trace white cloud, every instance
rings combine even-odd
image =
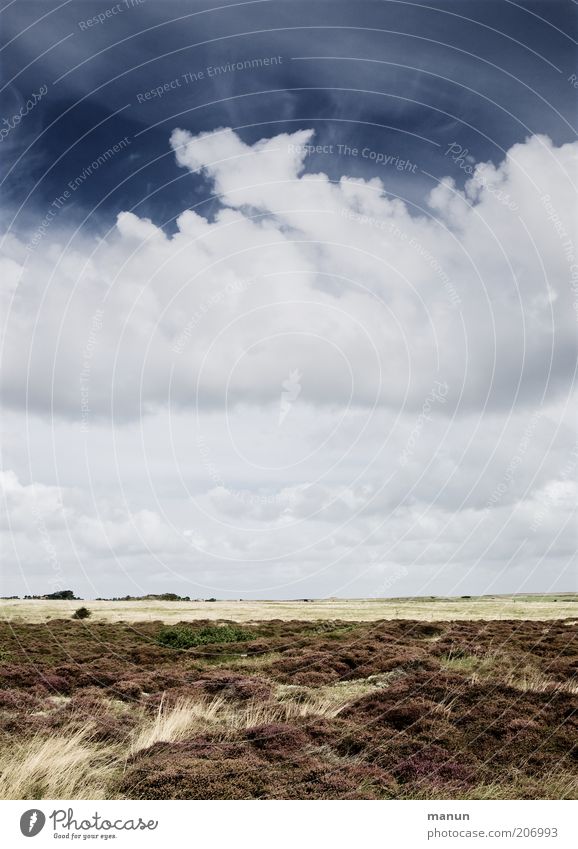
[[[82,415],[79,382],[86,372],[88,403],[93,416],[135,417],[169,403],[185,407],[277,402],[280,384],[293,369],[304,373],[303,399],[314,404],[352,404],[419,407],[436,379],[446,380],[451,390],[447,410],[531,404],[564,391],[572,377],[577,345],[575,299],[561,237],[541,198],[544,193],[572,239],[574,196],[567,175],[575,165],[578,143],[557,148],[544,136],[514,146],[499,166],[485,165],[483,182],[470,181],[462,194],[449,179],[438,185],[421,214],[412,216],[402,201],[388,199],[379,180],[342,179],[335,185],[324,174],[304,174],[302,146],[314,139],[310,129],[246,145],[229,129],[195,136],[176,129],[170,139],[180,165],[206,173],[220,197],[221,207],[212,223],[193,211],[184,211],[171,238],[150,221],[124,211],[107,241],[96,242],[51,231],[29,256],[15,237],[6,241],[4,262],[9,269],[8,294],[19,279],[8,320],[3,376],[6,403],[78,418]],[[496,186],[516,201],[516,213],[498,198]],[[102,327],[92,334],[95,314],[102,309]],[[89,363],[85,353],[93,334]]]

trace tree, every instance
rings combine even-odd
[[[53,593],[47,594],[42,597],[47,600],[76,600],[77,598],[72,590],[61,590]]]

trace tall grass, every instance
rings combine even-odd
[[[517,800],[527,798],[525,794],[526,788],[522,777],[517,781],[488,783],[475,785],[466,789],[451,785],[437,789],[421,785],[419,791],[413,790],[401,794],[396,798],[405,799],[460,800],[503,800],[510,799]],[[575,800],[578,792],[578,781],[576,775],[565,771],[558,773],[551,773],[544,775],[540,781],[540,800]]]
[[[83,730],[72,730],[46,738],[38,735],[3,752],[0,758],[0,798],[4,800],[13,799],[69,798],[76,799],[106,798],[108,788],[119,766],[119,752],[112,747],[94,743],[91,739],[91,728],[87,727]]]
[[[220,697],[210,699],[181,699],[169,708],[161,703],[157,714],[151,719],[143,718],[130,742],[129,753],[133,754],[160,742],[179,742],[206,731],[221,733],[224,738],[230,732],[241,731],[258,726],[311,716],[334,718],[351,700],[350,696],[338,699],[322,693],[305,699],[276,702],[249,701],[241,705],[229,702]]]
[[[216,698],[210,701],[206,700],[193,701],[189,700],[180,700],[168,710],[162,702],[156,715],[152,720],[143,719],[137,728],[128,748],[129,754],[134,754],[139,751],[148,748],[158,742],[177,742],[186,739],[203,730],[223,724],[229,709],[224,699]]]
[[[574,694],[578,694],[578,683],[576,679],[565,682],[557,682],[542,673],[531,671],[529,672],[525,670],[522,673],[509,675],[505,682],[510,686],[525,692],[546,692],[559,691]]]

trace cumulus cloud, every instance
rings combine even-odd
[[[277,403],[280,385],[294,369],[303,373],[302,398],[309,404],[419,409],[437,379],[450,387],[446,413],[489,406],[505,409],[558,396],[571,382],[576,358],[576,292],[565,242],[572,239],[573,193],[568,177],[576,163],[577,143],[555,147],[546,136],[535,136],[512,148],[500,164],[482,163],[461,191],[450,177],[435,187],[420,212],[387,195],[380,180],[342,179],[335,183],[325,175],[305,172],[307,146],[314,141],[313,130],[284,134],[249,145],[227,128],[195,136],[176,129],[169,139],[179,166],[205,174],[220,202],[213,220],[185,209],[170,236],[152,221],[124,211],[105,240],[50,230],[34,246],[11,235],[4,240],[2,263],[7,272],[4,297],[9,303],[2,376],[5,404],[81,419],[83,405],[93,417],[134,418],[163,406],[192,408]]]
[[[119,502],[113,504],[107,499],[101,499],[91,508],[88,494],[78,489],[44,485],[34,482],[25,485],[12,469],[0,473],[0,491],[4,500],[4,508],[2,512],[2,528],[13,534],[23,534],[30,539],[41,533],[44,527],[55,533],[71,532],[73,544],[81,554],[123,556],[144,551],[160,551],[183,550],[182,546],[175,548],[175,536],[156,512],[144,509],[132,513]]]

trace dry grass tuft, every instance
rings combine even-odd
[[[98,746],[91,742],[91,728],[46,738],[39,735],[4,751],[0,759],[0,798],[6,800],[54,798],[76,799],[107,798],[107,789],[118,766],[118,753],[111,747]]]
[[[208,731],[215,733],[223,739],[230,734],[263,725],[289,721],[296,718],[315,717],[334,718],[352,699],[352,687],[343,687],[343,694],[339,697],[324,692],[314,693],[302,699],[272,702],[249,701],[241,705],[229,702],[222,698],[181,699],[169,709],[162,704],[153,720],[143,719],[133,736],[129,749],[130,756],[159,742],[178,742]],[[279,688],[283,696],[288,688]]]
[[[506,679],[506,683],[510,686],[523,692],[535,692],[558,691],[573,694],[578,694],[578,683],[574,680],[562,683],[553,680],[543,673],[532,671],[519,674],[513,674]]]
[[[445,788],[435,788],[422,786],[414,792],[405,794],[400,797],[405,799],[458,800],[489,800],[522,799],[526,798],[527,787],[522,777],[520,781],[477,784],[467,788],[462,788],[451,785]],[[575,774],[562,771],[558,773],[545,775],[540,781],[540,788],[539,797],[532,794],[532,798],[538,798],[548,800],[575,800],[578,793],[578,781]]]
[[[480,680],[491,677],[499,666],[502,659],[499,654],[493,651],[489,651],[482,655],[468,654],[450,651],[448,654],[440,659],[441,668],[446,671],[454,672],[465,675],[470,674]]]
[[[403,674],[400,670],[390,672],[350,681],[341,681],[331,684],[314,688],[296,685],[279,685],[276,692],[277,698],[287,709],[286,717],[297,716],[323,716],[327,718],[332,718],[338,715],[343,709],[362,697],[384,687]]]
[[[150,720],[144,719],[138,727],[129,748],[130,755],[147,748],[158,742],[175,742],[184,740],[197,733],[213,726],[218,726],[223,722],[225,713],[230,709],[225,700],[218,697],[210,701],[205,699],[196,701],[181,699],[174,706],[167,710],[162,702],[154,719]]]

